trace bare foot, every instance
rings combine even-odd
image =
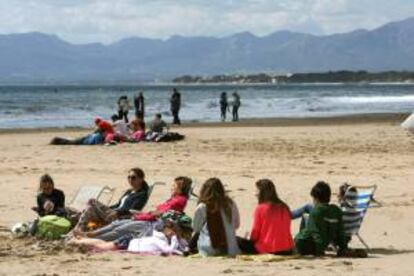
[[[79,238],[88,236],[87,235],[87,233],[82,231],[78,228],[74,228],[72,231],[73,236],[78,239]]]

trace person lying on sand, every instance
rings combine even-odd
[[[168,211],[173,210],[182,214],[186,206],[191,188],[191,184],[192,182],[190,178],[181,176],[176,178],[172,184],[172,194],[170,198],[162,204],[158,205],[154,211],[146,212],[136,212],[131,219],[114,220],[108,225],[94,231],[88,232],[78,232],[75,234],[100,239],[107,241],[113,241],[127,234],[131,234],[138,236],[151,226],[160,216]]]
[[[130,124],[131,133],[128,135],[127,140],[129,142],[140,142],[145,140],[145,123],[143,120],[137,119],[135,120],[133,120]]]
[[[129,123],[125,123],[125,121],[121,120],[115,121],[113,124],[115,131],[113,134],[109,134],[106,136],[105,143],[108,144],[115,144],[125,142],[135,143],[140,142],[145,140],[145,122],[139,119],[135,119]],[[117,115],[113,115],[113,119],[117,119]]]
[[[172,255],[170,254],[182,255],[188,251],[188,241],[183,236],[185,231],[192,231],[186,226],[180,225],[180,222],[169,220],[163,223],[162,230],[158,231],[154,229],[149,236],[134,238],[133,235],[125,235],[114,241],[104,241],[99,239],[89,238],[78,236],[75,237],[68,242],[69,245],[86,245],[89,250],[105,251],[126,250],[135,253],[141,253],[159,255]]]
[[[107,206],[94,199],[90,200],[85,210],[83,210],[78,222],[73,231],[73,233],[82,232],[87,230],[88,223],[92,222],[98,225],[106,225],[120,218],[132,216],[130,212],[132,209],[136,210],[140,210],[144,207],[148,200],[148,193],[149,187],[145,180],[145,175],[142,169],[138,168],[131,168],[128,173],[128,180],[130,187],[123,195],[117,203],[111,206]]]
[[[85,136],[73,139],[69,139],[60,137],[54,137],[49,144],[54,145],[95,145],[104,143],[105,139],[109,139],[108,136],[114,135],[114,129],[110,123],[98,117],[95,120],[95,125],[96,127],[93,133],[89,134]]]

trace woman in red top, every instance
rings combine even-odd
[[[238,238],[239,247],[244,253],[251,254],[262,254],[266,253],[279,254],[291,254],[294,247],[294,243],[291,234],[291,217],[289,208],[278,196],[274,185],[272,181],[267,179],[262,179],[256,182],[258,202],[254,215],[254,220],[251,233],[249,239]]]
[[[154,211],[144,212],[139,212],[135,213],[132,219],[140,221],[154,221],[160,216],[166,212],[170,210],[177,211],[175,212],[183,213],[187,203],[191,188],[192,180],[187,177],[180,176],[180,177],[175,178],[171,188],[171,197],[164,202],[156,206],[156,208]]]

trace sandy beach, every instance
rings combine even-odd
[[[76,129],[62,130],[0,130],[0,264],[0,275],[163,275],[170,273],[205,276],[222,274],[241,275],[368,275],[414,275],[410,262],[414,259],[414,137],[398,127],[405,115],[355,116],[345,118],[247,121],[239,124],[195,124],[172,129],[186,135],[186,140],[174,143],[152,144],[124,144],[116,146],[49,146],[49,142],[53,136],[77,137],[86,134],[87,130]],[[250,230],[252,215],[256,203],[254,182],[261,178],[271,178],[275,183],[279,194],[292,209],[310,201],[309,190],[317,180],[324,180],[331,184],[334,191],[344,182],[359,185],[378,185],[376,197],[384,207],[370,209],[361,229],[361,234],[372,249],[368,259],[308,258],[269,263],[216,258],[201,259],[174,257],[146,257],[129,254],[112,253],[84,254],[62,250],[37,250],[29,241],[12,239],[5,229],[17,222],[34,219],[35,215],[29,208],[34,206],[39,177],[45,172],[52,175],[58,188],[64,189],[68,202],[80,186],[88,184],[107,185],[116,188],[115,199],[127,188],[127,169],[136,166],[143,168],[146,173],[148,182],[161,181],[169,184],[175,176],[184,175],[192,177],[200,184],[209,177],[215,176],[221,178],[240,209],[241,221],[239,236]],[[146,207],[147,211],[168,197],[170,192],[168,187],[158,186]],[[186,210],[189,215],[193,213],[196,202],[190,201]],[[362,244],[355,238],[351,243],[351,247],[361,248]],[[299,221],[295,221],[292,233],[297,234]]]

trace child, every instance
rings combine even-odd
[[[295,243],[299,254],[304,255],[323,255],[328,245],[332,243],[339,248],[337,253],[340,257],[345,254],[347,249],[347,245],[345,239],[344,229],[342,219],[342,211],[337,205],[329,204],[331,196],[331,190],[329,185],[323,181],[319,181],[312,189],[310,193],[313,199],[314,206],[310,212],[308,221],[300,231],[295,238]]]
[[[31,208],[36,212],[37,212],[39,216],[52,215],[65,216],[66,212],[65,211],[65,197],[64,193],[60,190],[54,187],[54,182],[51,176],[47,174],[40,177],[39,192],[37,196],[37,207]]]
[[[133,235],[126,235],[114,241],[106,241],[90,238],[77,237],[71,240],[68,244],[85,245],[89,246],[93,250],[99,250],[103,251],[112,250],[126,250],[130,252],[151,254],[158,255],[172,255],[170,254],[183,255],[188,251],[188,242],[183,236],[183,232],[187,231],[187,226],[182,224],[178,221],[167,220],[167,221],[163,223],[162,231],[153,230],[150,236],[148,236],[137,238],[133,238]]]
[[[130,125],[132,132],[129,136],[128,139],[129,142],[139,142],[144,140],[145,138],[145,122],[142,120],[138,119],[131,121]]]

